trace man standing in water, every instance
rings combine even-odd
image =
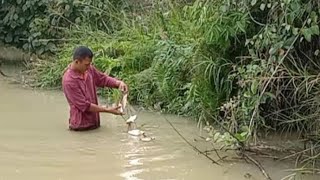
[[[109,108],[98,105],[98,100],[96,92],[96,88],[100,87],[119,88],[123,93],[127,93],[128,89],[127,85],[124,82],[111,77],[97,70],[92,64],[93,54],[89,48],[82,46],[76,48],[73,55],[73,59],[72,63],[68,66],[63,76],[62,83],[63,91],[68,102],[70,107],[69,128],[71,130],[79,131],[96,129],[96,128],[100,127],[100,112],[109,113],[117,115],[123,115],[118,109],[121,107],[111,107]]]

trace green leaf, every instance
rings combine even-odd
[[[293,42],[294,44],[295,37],[294,36],[289,38],[284,42],[283,46],[284,48],[289,49],[292,44]]]
[[[224,5],[220,7],[220,9],[222,12],[226,12],[227,10],[227,6]]]
[[[254,94],[256,94],[259,84],[257,80],[254,80],[251,85],[251,92]]]
[[[79,17],[78,16],[75,20],[75,23],[78,24],[81,22],[81,18]]]
[[[251,0],[251,5],[254,6],[257,2],[257,0]]]
[[[311,13],[311,12],[313,8],[313,6],[310,0],[305,6],[305,8],[306,12]]]
[[[298,28],[294,28],[293,27],[292,32],[294,35],[298,35]]]
[[[302,33],[305,38],[308,42],[311,42],[311,37],[312,33],[311,30],[307,29],[302,29]]]
[[[56,24],[56,19],[54,17],[51,21],[51,25],[55,26]]]
[[[260,100],[260,104],[265,104],[268,97],[266,96],[262,96]]]
[[[31,43],[34,48],[40,46],[41,45],[39,41],[40,40],[33,40]]]
[[[312,20],[312,22],[317,23],[318,19],[318,17],[316,13],[317,12],[312,11],[310,15],[310,16]]]
[[[26,4],[22,6],[22,9],[24,13],[28,8],[28,6]],[[28,1],[27,0],[27,2],[28,2]]]
[[[241,31],[244,32],[245,32],[245,28],[244,30],[243,25],[240,21],[237,21],[236,24]]]
[[[33,33],[32,36],[33,37],[37,37],[41,36],[42,33],[40,32],[35,32],[37,33]]]
[[[249,127],[247,126],[241,126],[240,130],[244,132],[247,131],[249,131]]]
[[[245,92],[244,95],[244,97],[249,98],[251,97],[250,93],[249,95],[248,92]]]
[[[241,134],[237,133],[236,135],[235,133],[235,137],[241,142],[244,142],[246,139],[245,135],[244,137],[242,133]]]
[[[243,137],[246,137],[248,134],[248,132],[246,131],[244,133],[243,131],[240,135]]]
[[[291,26],[288,24],[285,26],[285,28],[288,32],[289,31]]]
[[[70,10],[70,6],[68,5],[66,5],[65,8],[66,11],[69,11]]]
[[[44,50],[45,51],[43,47],[39,48],[36,50],[36,53],[40,55],[43,54]]]
[[[15,14],[13,17],[14,20],[17,20],[19,18],[18,14]]]
[[[47,46],[47,49],[51,51],[52,52],[53,52],[57,49],[56,45],[51,42],[49,42]]]
[[[216,142],[220,137],[221,136],[219,132],[218,132],[214,134],[213,141]]]
[[[24,24],[25,20],[25,18],[21,17],[20,17],[19,21],[20,19],[20,24]]]
[[[260,5],[260,8],[263,12],[264,10],[266,6],[267,5],[263,3]]]
[[[13,38],[11,34],[10,32],[9,35],[8,33],[5,39],[5,42],[9,43],[12,42]]]
[[[276,54],[274,53],[278,50],[276,48],[272,47],[271,49],[270,47],[269,54],[271,55]]]
[[[41,41],[41,44],[45,46],[47,46],[48,42],[49,41]]]
[[[17,27],[17,23],[15,21],[11,23],[10,27],[13,29],[15,29]]]
[[[25,50],[28,50],[29,48],[29,44],[27,43],[26,42],[23,46],[24,51]]]
[[[271,8],[271,3],[268,3],[267,6],[269,8]]]
[[[319,34],[319,26],[318,25],[314,25],[309,28],[311,30],[312,34],[320,35]]]
[[[18,43],[20,40],[19,41],[19,36],[16,36],[14,39],[14,43]]]
[[[270,92],[265,92],[264,95],[269,97],[273,99],[276,99],[276,96]]]
[[[250,40],[248,39],[246,39],[245,44],[246,47],[250,42]]]

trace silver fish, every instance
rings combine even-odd
[[[154,138],[156,137],[143,137],[139,139],[144,142],[148,142],[156,139]]]
[[[120,108],[120,112],[125,112],[127,104],[127,100],[128,94],[127,93],[123,95],[122,94],[122,98],[120,102],[119,101],[119,106],[122,106]]]

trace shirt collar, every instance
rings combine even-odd
[[[83,75],[76,71],[72,69],[70,63],[68,66],[68,70],[70,74],[71,77],[75,79],[78,79],[85,80],[87,76],[87,70],[84,75]]]

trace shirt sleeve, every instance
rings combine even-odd
[[[117,83],[117,79],[109,76],[103,73],[98,70],[93,66],[91,66],[92,71],[93,75],[93,78],[96,86],[101,87],[105,87],[116,88],[118,87]]]
[[[83,112],[87,111],[90,107],[91,103],[87,100],[86,99],[80,88],[76,83],[72,82],[66,82],[63,86],[63,90],[66,97],[68,101],[71,105],[73,105],[82,112]]]

